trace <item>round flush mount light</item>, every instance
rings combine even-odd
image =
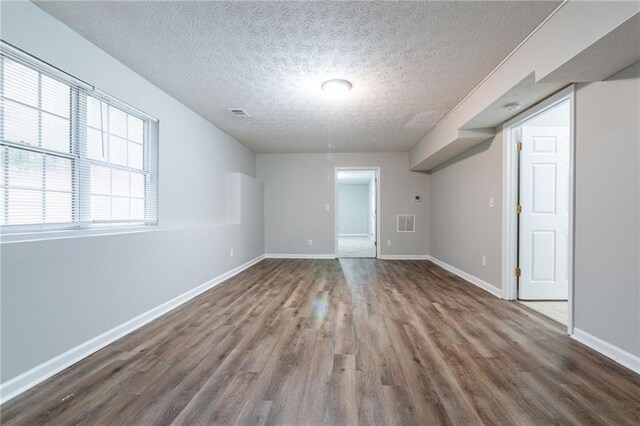
[[[342,79],[333,79],[325,81],[321,86],[323,91],[332,95],[339,95],[344,94],[348,92],[353,88],[352,83],[346,80]]]
[[[504,106],[504,108],[508,111],[513,111],[521,109],[522,106],[518,103],[516,102],[512,102],[514,103],[509,103]]]

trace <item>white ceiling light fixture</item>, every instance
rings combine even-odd
[[[516,102],[512,102],[505,105],[504,108],[508,111],[515,111],[521,109],[522,105]]]
[[[333,96],[340,96],[345,94],[349,92],[353,87],[352,83],[347,80],[341,79],[333,79],[325,81],[321,86],[321,87],[324,92]]]

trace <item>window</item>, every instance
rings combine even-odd
[[[139,224],[157,224],[157,177],[158,122],[127,105],[3,43],[0,56],[0,224],[3,232]]]

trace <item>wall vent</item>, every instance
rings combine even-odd
[[[250,116],[244,109],[238,108],[230,108],[229,110],[234,116],[242,118],[250,118]]]
[[[415,214],[401,214],[397,216],[397,232],[415,232]]]

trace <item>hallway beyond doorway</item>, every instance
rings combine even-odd
[[[337,257],[342,258],[376,258],[376,249],[374,241],[370,238],[366,236],[338,236],[338,250]]]

